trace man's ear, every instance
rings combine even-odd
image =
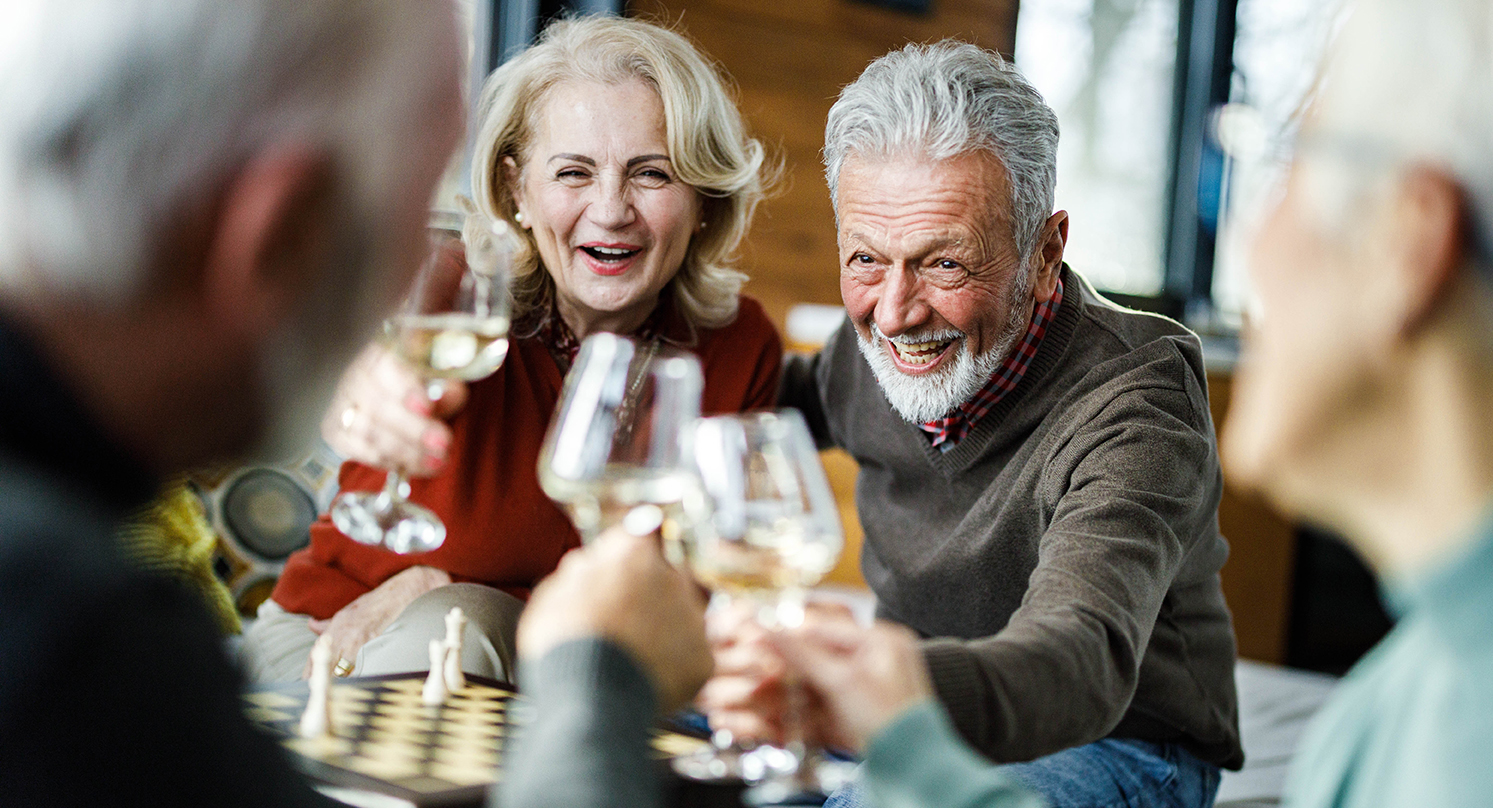
[[[226,183],[220,196],[203,274],[201,291],[207,314],[222,328],[254,339],[273,329],[294,307],[329,258],[334,181],[331,157],[324,150],[301,145],[286,145],[270,148],[250,158]]]
[[[1054,293],[1061,268],[1068,230],[1069,218],[1067,212],[1059,210],[1047,219],[1039,236],[1038,245],[1031,259],[1034,265],[1032,288],[1034,299],[1039,303],[1044,303],[1050,300]]]
[[[1385,210],[1384,233],[1381,242],[1392,275],[1389,304],[1402,337],[1414,333],[1431,320],[1446,296],[1452,292],[1458,275],[1467,259],[1468,218],[1471,212],[1461,188],[1456,181],[1442,170],[1427,166],[1413,166],[1401,177]]]

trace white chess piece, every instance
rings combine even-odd
[[[447,690],[444,672],[444,661],[446,654],[446,644],[438,640],[432,639],[429,644],[431,666],[429,674],[423,686],[421,695],[422,703],[428,706],[438,706],[446,700]]]
[[[447,633],[445,641],[444,676],[446,689],[451,692],[461,691],[466,685],[465,675],[461,669],[462,641],[466,619],[460,607],[453,607],[445,618]]]
[[[332,671],[332,653],[329,635],[322,635],[317,641],[311,652],[312,672],[309,682],[310,692],[305,711],[301,719],[298,730],[299,735],[304,738],[318,738],[333,735],[332,729],[329,694]]]

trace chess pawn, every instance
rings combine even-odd
[[[467,686],[464,673],[461,669],[462,642],[466,620],[460,607],[453,607],[445,618],[447,633],[445,641],[444,664],[444,676],[446,689],[450,692],[458,692]]]
[[[305,739],[318,738],[333,735],[332,730],[329,693],[332,674],[332,653],[329,636],[323,635],[318,640],[311,651],[312,672],[309,684],[309,698],[298,728],[298,734]]]
[[[446,700],[447,692],[444,660],[447,655],[446,644],[439,640],[432,639],[429,644],[429,649],[431,665],[429,674],[422,689],[422,703],[428,706],[438,706]]]

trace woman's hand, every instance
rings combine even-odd
[[[330,637],[334,660],[352,662],[363,645],[381,633],[412,602],[421,595],[438,587],[450,584],[452,579],[446,572],[430,567],[416,565],[393,576],[376,588],[349,603],[328,620],[311,620],[309,626],[312,631],[323,636]],[[308,656],[302,678],[310,678],[311,662]]]
[[[456,414],[467,401],[467,385],[455,380],[443,382],[444,392],[439,401],[431,402],[420,379],[407,365],[376,342],[366,348],[343,375],[332,403],[322,422],[322,436],[333,449],[345,457],[379,468],[398,470],[414,476],[430,476],[443,468],[452,439],[451,428],[442,420]]]
[[[700,692],[695,705],[708,717],[712,728],[728,730],[739,739],[773,743],[782,743],[785,700],[784,676],[788,665],[770,640],[769,632],[758,623],[755,617],[757,606],[747,601],[735,601],[727,609],[709,612],[707,616],[707,632],[714,660],[715,673]]]
[[[430,476],[443,468],[452,439],[452,431],[444,421],[454,415],[465,405],[468,393],[465,383],[458,380],[442,380],[440,398],[432,402],[421,377],[376,341],[365,349],[343,375],[331,405],[322,422],[322,434],[327,443],[342,456],[376,467],[401,471],[411,476]],[[453,296],[466,267],[464,248],[459,238],[443,237],[432,245],[427,261],[440,268],[440,274],[432,277],[450,278]]]
[[[770,640],[810,690],[809,734],[825,744],[862,752],[868,742],[890,722],[911,707],[933,697],[932,683],[915,634],[905,627],[880,620],[869,628],[859,625],[847,611],[811,607],[801,627],[772,635]]]

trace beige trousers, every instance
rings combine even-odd
[[[452,607],[460,607],[467,618],[462,644],[461,668],[466,673],[509,682],[514,678],[516,625],[524,604],[521,600],[494,588],[478,584],[460,583],[436,588],[415,599],[383,632],[363,646],[355,659],[354,675],[375,675],[429,670],[429,640],[445,638],[445,617]],[[257,618],[244,634],[240,652],[240,664],[251,683],[262,684],[299,681],[311,649],[318,636],[308,628],[309,616],[287,612],[271,599],[260,607]]]

